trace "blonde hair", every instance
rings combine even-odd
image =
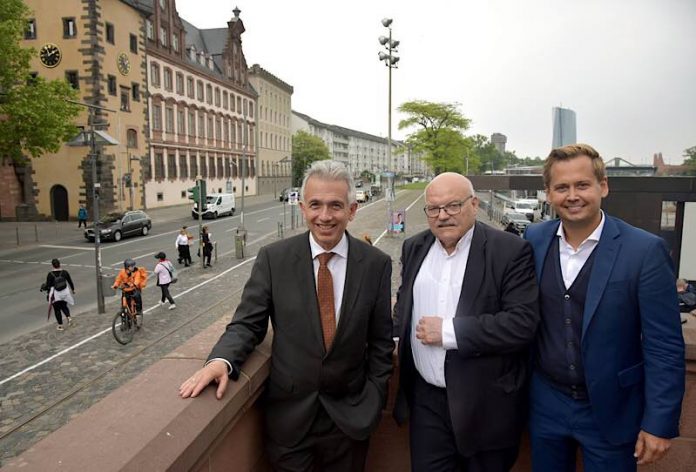
[[[591,145],[578,143],[556,148],[552,150],[546,159],[543,168],[543,180],[546,188],[550,187],[551,177],[551,168],[556,162],[568,160],[580,156],[587,156],[591,160],[595,177],[596,177],[599,183],[607,179],[604,162],[598,152]]]

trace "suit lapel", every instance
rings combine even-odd
[[[542,234],[542,239],[534,249],[534,255],[537,280],[537,283],[540,284],[546,257],[550,246],[556,236],[560,223],[560,219],[554,224],[550,224],[544,234]]]
[[[404,337],[408,338],[410,333],[410,328],[413,308],[413,288],[417,274],[418,274],[425,258],[435,240],[434,236],[429,230],[423,238],[413,244],[411,251],[412,255],[408,263],[408,271],[403,273],[402,286],[407,290],[400,295],[404,298],[401,325],[402,329],[400,334]]]
[[[598,244],[594,251],[597,251],[591,271],[587,289],[587,293],[583,315],[582,339],[584,337],[590,323],[595,314],[613,268],[620,246],[620,232],[614,221],[605,214],[606,220]]]
[[[337,339],[345,329],[345,325],[350,322],[352,311],[348,308],[356,305],[357,298],[360,292],[360,284],[364,277],[365,268],[361,262],[363,258],[365,248],[361,245],[365,243],[359,241],[352,237],[346,232],[348,243],[348,254],[344,287],[340,309],[340,315],[335,338]]]
[[[305,232],[298,240],[297,246],[293,251],[295,258],[295,263],[292,268],[295,274],[295,278],[297,285],[297,290],[301,293],[312,294],[308,296],[307,305],[307,310],[303,310],[306,314],[309,328],[317,343],[324,349],[323,336],[321,326],[318,303],[316,295],[316,285],[314,275],[313,263],[309,241],[309,233]]]
[[[477,297],[483,280],[486,265],[485,262],[485,252],[487,240],[484,227],[477,222],[474,229],[471,242],[467,263],[460,296],[455,314],[456,317],[465,316],[470,312],[474,301]]]

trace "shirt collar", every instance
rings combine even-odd
[[[313,260],[320,254],[326,252],[332,252],[342,257],[347,259],[348,249],[348,241],[346,235],[344,231],[342,238],[334,247],[327,251],[322,247],[319,244],[314,238],[311,232],[309,234],[309,239],[312,258]]]
[[[605,216],[603,210],[600,210],[601,217],[600,222],[593,232],[581,243],[578,247],[582,246],[588,241],[598,242],[600,238],[605,222]],[[563,224],[564,223],[560,222],[556,235],[560,237],[561,241],[565,244],[568,244],[565,235],[563,228]]]
[[[461,248],[470,244],[473,237],[474,230],[476,225],[474,224],[460,239],[457,243],[455,249],[451,254],[447,254],[447,252],[440,242],[438,238],[435,238],[435,243],[439,250],[443,252],[447,256],[453,256],[457,254],[461,249]]]

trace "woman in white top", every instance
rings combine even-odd
[[[163,306],[167,300],[170,304],[169,309],[172,310],[176,308],[175,303],[169,291],[169,286],[172,282],[173,278],[174,267],[170,261],[166,259],[166,255],[164,252],[160,252],[154,256],[158,261],[154,269],[154,272],[157,277],[157,284],[160,288],[162,293],[159,305]]]
[[[178,263],[181,264],[182,260],[187,268],[191,263],[191,259],[190,250],[189,246],[191,238],[187,231],[186,227],[183,227],[180,231],[177,237],[175,245],[178,251]]]

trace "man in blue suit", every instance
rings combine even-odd
[[[524,236],[533,246],[540,293],[541,322],[534,350],[534,372],[531,385],[530,429],[533,470],[546,472],[575,471],[576,449],[581,448],[585,471],[635,471],[638,464],[646,464],[661,459],[670,447],[670,439],[677,436],[685,376],[684,347],[672,265],[663,240],[604,213],[599,206],[609,190],[603,160],[590,145],[576,144],[552,150],[544,165],[544,181],[548,201],[561,219],[529,226]]]

